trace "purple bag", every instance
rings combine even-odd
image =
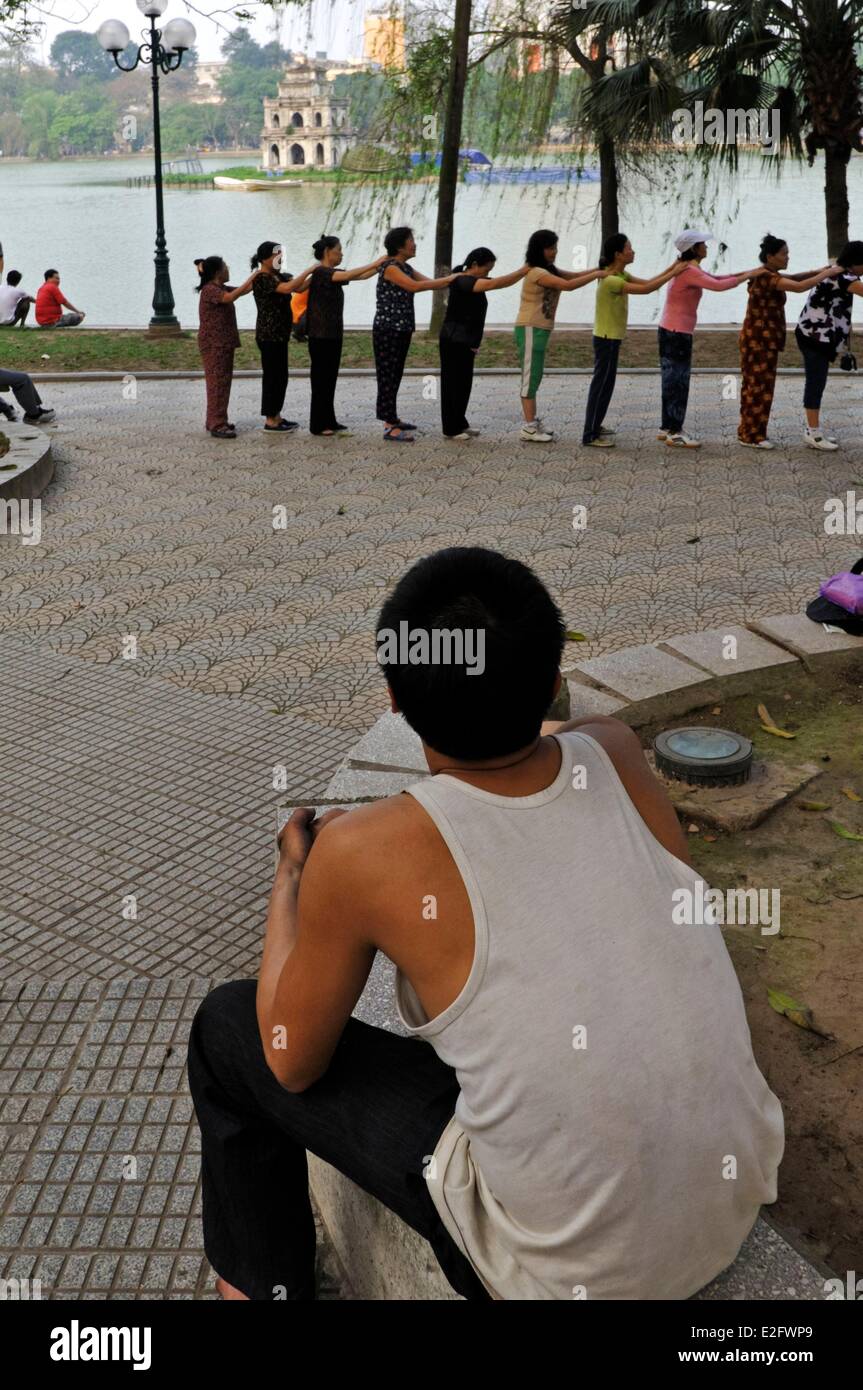
[[[820,595],[850,613],[863,616],[863,575],[843,571],[820,584]]]

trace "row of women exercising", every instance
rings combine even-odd
[[[236,438],[236,427],[227,419],[235,350],[240,343],[233,302],[251,291],[257,306],[256,339],[262,363],[262,412],[265,431],[289,432],[298,425],[282,415],[288,380],[288,341],[295,324],[291,298],[308,294],[302,327],[309,346],[311,386],[310,433],[343,437],[351,432],[336,419],[335,396],[342,353],[344,284],[378,276],[372,336],[377,383],[376,415],[389,442],[411,443],[418,427],[399,416],[398,394],[415,325],[415,295],[435,289],[449,289],[446,312],[440,333],[440,404],[443,435],[464,442],[480,433],[467,420],[475,362],[483,336],[489,293],[521,282],[521,297],[514,331],[521,365],[522,441],[551,443],[555,431],[538,415],[537,399],[560,295],[597,281],[593,342],[594,362],[581,441],[588,447],[613,448],[616,433],[604,424],[615,386],[620,349],[626,332],[629,295],[647,295],[668,284],[658,331],[662,420],[656,437],[670,447],[693,449],[701,445],[685,428],[698,304],[704,291],[723,292],[748,280],[748,306],[740,337],[741,391],[738,439],[742,446],[771,449],[768,428],[779,356],[785,345],[787,293],[808,294],[795,331],[805,368],[804,441],[811,448],[834,451],[839,443],[821,428],[820,408],[831,362],[849,349],[853,295],[863,295],[863,241],[850,241],[830,265],[790,274],[788,242],[768,233],[761,243],[758,266],[735,274],[715,276],[702,269],[710,234],[687,228],[673,241],[678,255],[663,271],[646,280],[631,273],[636,252],[623,232],[606,239],[599,267],[584,272],[557,266],[558,236],[549,229],[534,231],[528,242],[524,264],[507,274],[495,275],[496,257],[488,247],[476,247],[452,273],[435,279],[422,275],[411,263],[418,249],[410,226],[388,231],[383,256],[353,270],[342,268],[342,245],[336,236],[323,236],[313,245],[314,263],[295,276],[283,269],[281,245],[263,241],[252,258],[252,274],[240,286],[230,287],[228,266],[220,255],[196,260],[200,281],[200,346],[207,386],[207,428],[216,438]]]

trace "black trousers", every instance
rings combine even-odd
[[[798,326],[795,330],[795,336],[803,358],[805,372],[803,404],[805,409],[820,410],[822,399],[827,382],[832,358],[829,351],[822,350],[812,344],[800,330]]]
[[[399,332],[373,326],[372,338],[377,380],[376,418],[392,425],[398,421],[397,397],[412,336],[412,332]]]
[[[673,434],[682,432],[686,416],[690,386],[693,335],[666,329],[660,326],[658,330],[662,400],[661,429]]]
[[[343,338],[323,339],[309,338],[311,399],[309,428],[311,433],[318,434],[328,429],[334,429],[337,423],[334,407],[334,398],[343,346]]]
[[[441,337],[439,343],[441,369],[440,402],[443,435],[451,437],[460,434],[469,427],[466,412],[472,389],[476,353],[472,348]]]
[[[256,982],[249,980],[220,985],[201,1004],[190,1032],[188,1064],[189,1082],[202,1137],[202,1184],[205,1251],[215,1271],[254,1301],[314,1299],[315,1231],[309,1196],[306,1149],[321,1157],[389,1207],[428,1241],[451,1286],[468,1299],[491,1301],[483,1284],[442,1223],[429,1193],[424,1168],[454,1110],[459,1091],[455,1074],[424,1040],[403,1037],[350,1018],[325,1075],[305,1092],[293,1095],[278,1083],[265,1062],[255,1011]]]
[[[11,390],[27,415],[36,416],[41,408],[41,398],[30,376],[25,373],[4,369],[0,369],[0,391]],[[7,414],[12,407],[0,400],[0,413]]]
[[[261,415],[272,418],[280,416],[285,398],[289,376],[287,341],[281,342],[266,342],[258,341],[258,346],[261,358],[262,370]]]
[[[593,336],[594,370],[588,394],[583,435],[583,443],[588,444],[598,437],[612,397],[615,385],[621,340]]]

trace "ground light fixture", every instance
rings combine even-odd
[[[706,726],[688,726],[659,733],[652,743],[657,771],[669,778],[695,786],[716,787],[739,785],[749,780],[753,755],[752,742],[745,737],[729,730]]]
[[[98,41],[121,71],[133,71],[142,62],[150,66],[153,104],[153,136],[155,168],[156,211],[155,282],[149,331],[155,336],[177,336],[180,332],[180,324],[174,313],[175,303],[171,287],[164,224],[159,93],[160,74],[166,75],[180,67],[184,54],[193,46],[196,36],[194,26],[187,20],[179,18],[170,21],[160,30],[155,25],[167,6],[168,0],[137,0],[138,9],[149,21],[149,28],[142,31],[143,42],[137,49],[132,62],[125,64],[120,60],[130,41],[129,31],[121,21],[112,19],[105,20],[97,32]]]

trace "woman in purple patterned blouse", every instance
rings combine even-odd
[[[234,307],[235,300],[251,291],[257,270],[241,285],[235,288],[228,286],[229,269],[221,256],[212,256],[195,261],[199,273],[199,324],[198,343],[204,369],[207,397],[206,428],[215,438],[236,439],[236,427],[228,421],[227,413],[233,373],[234,353],[240,343]]]

